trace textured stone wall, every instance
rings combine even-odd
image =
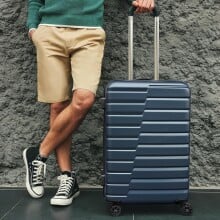
[[[220,58],[220,0],[160,0],[162,12],[160,20],[161,24],[160,61],[161,79],[176,79],[188,82],[192,90],[192,121],[191,126],[192,130],[191,141],[191,185],[205,187],[220,186]],[[0,185],[13,186],[24,186],[25,170],[21,155],[24,148],[31,146],[37,146],[45,135],[48,128],[48,105],[36,102],[36,68],[35,51],[33,46],[27,37],[27,31],[25,27],[27,6],[26,0],[0,0],[0,7]],[[102,137],[103,112],[99,98],[103,97],[104,87],[110,79],[127,79],[127,6],[123,0],[106,0],[105,7],[105,26],[107,37],[102,79],[97,96],[97,101],[85,120],[74,136],[72,152],[74,166],[78,172],[80,184],[99,185],[102,166],[102,154],[103,150]],[[153,19],[147,15],[143,16],[137,15],[135,19],[135,70],[136,78],[152,78],[153,62]],[[55,158],[53,155],[48,162],[47,185],[56,185],[56,176],[59,172],[55,163]]]

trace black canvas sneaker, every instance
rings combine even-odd
[[[60,180],[60,184],[57,192],[53,198],[51,198],[50,203],[51,205],[64,206],[69,205],[72,203],[73,199],[77,197],[80,193],[76,178],[75,174],[73,173],[70,174],[72,175],[69,175],[64,172],[58,177],[58,180]]]
[[[44,189],[43,182],[45,178],[46,169],[46,165],[44,162],[37,159],[36,159],[39,153],[39,148],[33,147],[29,148],[26,148],[23,152],[23,157],[26,169],[26,186],[27,190],[32,197],[34,198],[38,198],[42,197],[44,193]]]

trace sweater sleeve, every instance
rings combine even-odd
[[[39,23],[40,23],[41,17],[40,19],[39,10],[44,4],[44,0],[28,0],[28,10],[27,25],[28,29],[35,28],[37,28]]]

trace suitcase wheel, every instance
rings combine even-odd
[[[181,204],[181,208],[180,208],[182,215],[183,215],[187,216],[192,215],[193,210],[191,204],[188,202],[184,202]]]
[[[120,216],[122,209],[121,205],[117,203],[112,203],[110,206],[110,212],[112,216]]]

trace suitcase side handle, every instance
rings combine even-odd
[[[128,18],[128,80],[133,80],[134,76],[133,63],[134,58],[133,53],[133,49],[134,45],[133,40],[133,18],[135,10],[135,7],[131,6],[129,9]],[[159,80],[159,20],[160,10],[158,4],[157,4],[153,10],[152,15],[155,19],[154,36],[154,80]]]

